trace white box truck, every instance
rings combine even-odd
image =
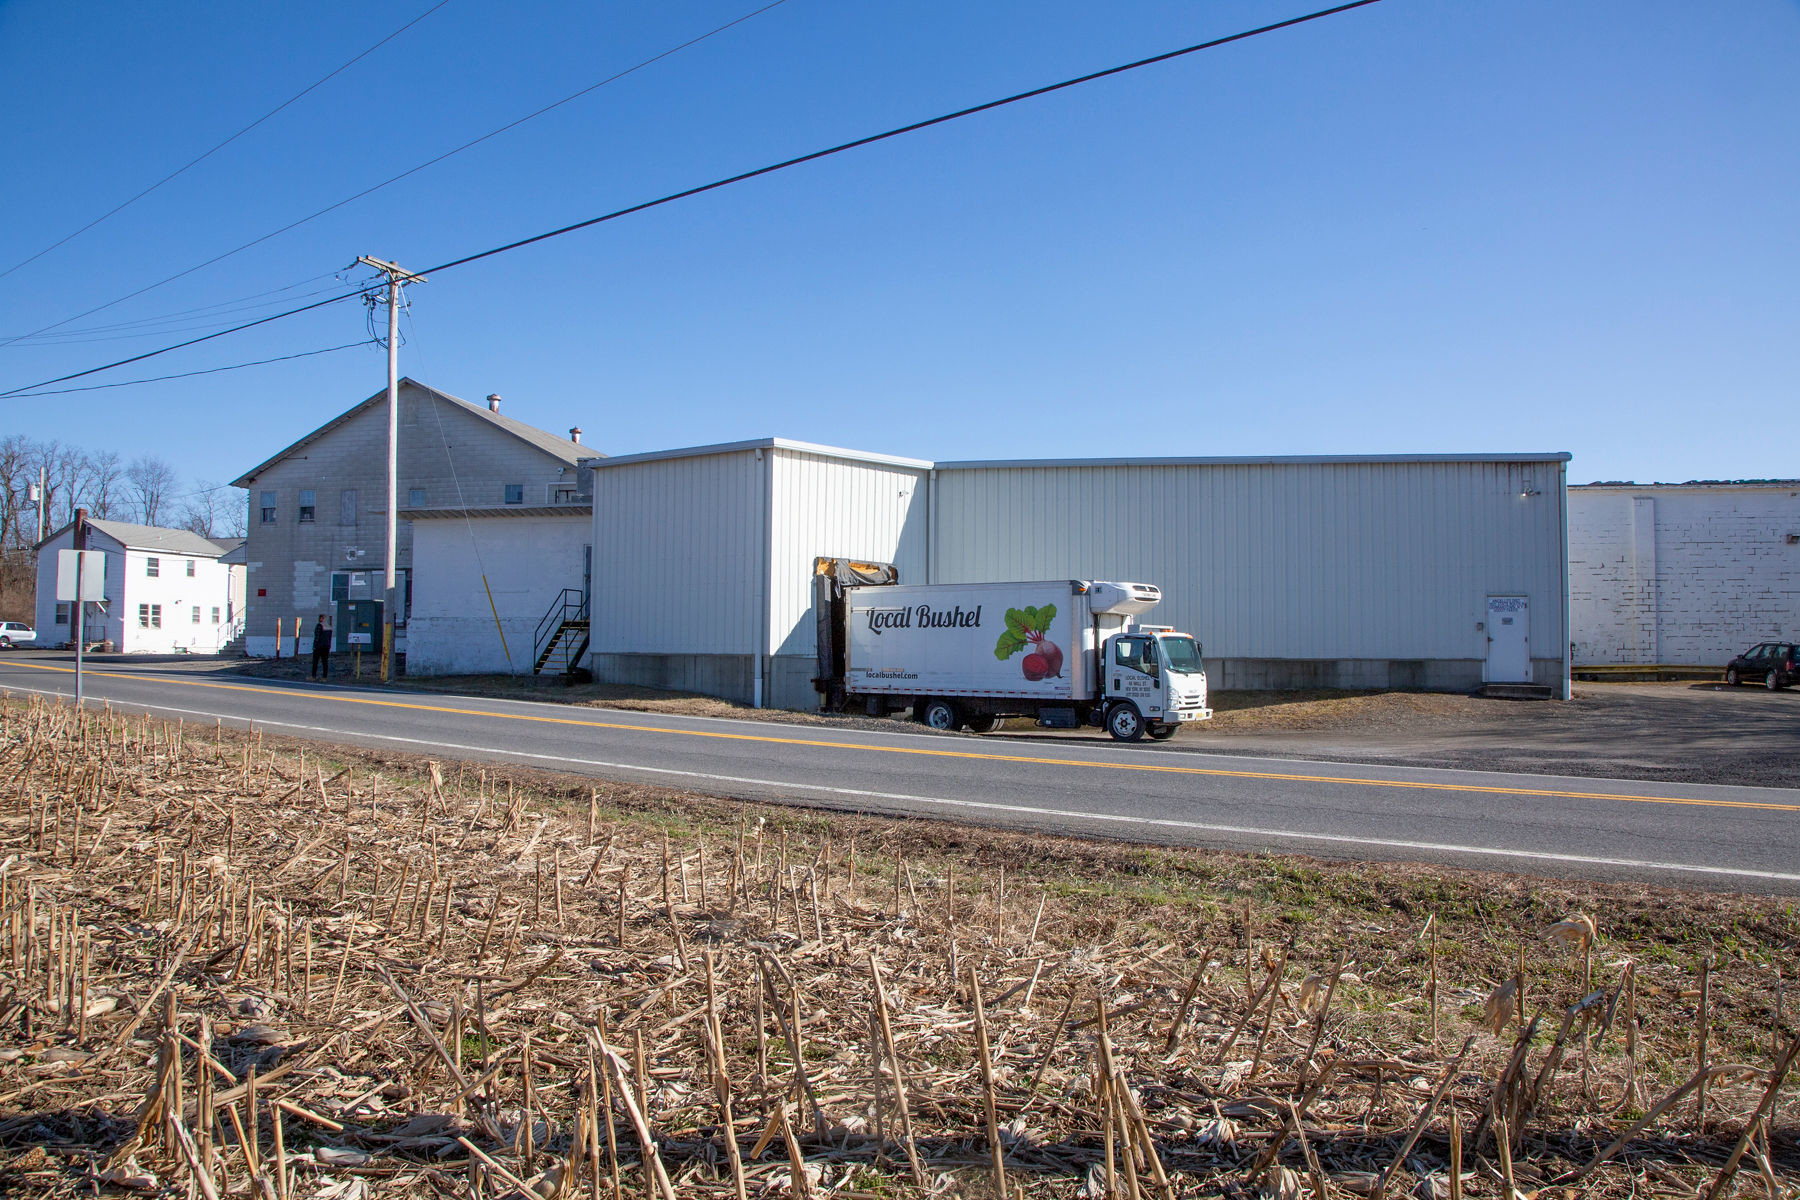
[[[890,567],[821,558],[814,580],[820,673],[813,682],[827,711],[860,709],[873,716],[911,709],[915,719],[936,729],[991,732],[1009,717],[1026,717],[1047,728],[1104,727],[1118,740],[1165,739],[1185,724],[1211,718],[1201,649],[1194,637],[1167,627],[1138,624],[1137,618],[1161,601],[1160,589],[1148,584],[1072,580],[915,586],[893,583]]]

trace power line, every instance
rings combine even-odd
[[[436,4],[377,42],[206,151],[85,225],[25,259],[0,272],[0,279],[5,277],[87,232],[178,177],[259,126],[445,6],[451,0],[439,0]]]
[[[35,344],[40,345],[68,339],[76,340],[180,322],[228,319],[238,312],[270,307],[321,294],[346,284],[346,270],[338,270],[301,280],[285,286],[210,304],[115,323],[84,326],[43,335]],[[336,279],[335,287],[299,291],[298,295],[286,295],[325,279]],[[17,335],[21,341],[31,335]]]
[[[143,379],[44,391],[33,391],[5,394],[15,398],[28,398],[132,386],[148,383],[182,379],[332,353],[374,344],[372,340],[364,340],[326,348],[218,367]]]
[[[0,347],[41,335],[68,323],[100,312],[223,261],[381,190],[603,87],[730,29],[783,4],[787,0],[775,0],[747,13],[596,82],[537,110],[336,202],[240,245],[111,301],[25,335],[0,341]]]
[[[1353,0],[1347,3],[1182,48],[940,115],[687,189],[429,267],[416,273],[425,275],[437,273],[660,206],[945,123],[1203,51],[1373,5],[1381,0]],[[363,294],[363,288],[183,342],[2,393],[1,398],[122,366],[326,306]]]

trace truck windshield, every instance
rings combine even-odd
[[[1188,674],[1198,673],[1204,670],[1200,646],[1190,636],[1158,638],[1169,669],[1173,671]]]

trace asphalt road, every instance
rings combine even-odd
[[[1188,752],[1087,741],[1006,743],[899,728],[892,732],[666,715],[345,686],[321,686],[214,676],[114,661],[86,673],[85,695],[121,707],[336,743],[404,750],[439,758],[495,761],[733,797],[965,821],[1046,832],[1242,850],[1305,853],[1332,858],[1415,861],[1599,880],[1629,880],[1760,893],[1800,893],[1800,790],[1418,768]],[[74,678],[65,658],[0,656],[0,689],[72,696]]]

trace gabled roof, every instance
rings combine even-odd
[[[216,541],[185,530],[89,518],[87,524],[128,549],[165,552],[170,554],[193,557],[220,558],[242,543],[242,539]],[[68,531],[73,525],[70,521],[37,544],[41,547]]]
[[[410,387],[438,400],[457,406],[501,431],[572,467],[582,460],[602,457],[591,447],[562,438],[515,419],[491,411],[483,405],[478,405],[412,380],[404,376],[399,382],[402,388]],[[306,435],[233,481],[233,486],[248,487],[267,469],[329,433],[356,415],[386,403],[385,388]]]

